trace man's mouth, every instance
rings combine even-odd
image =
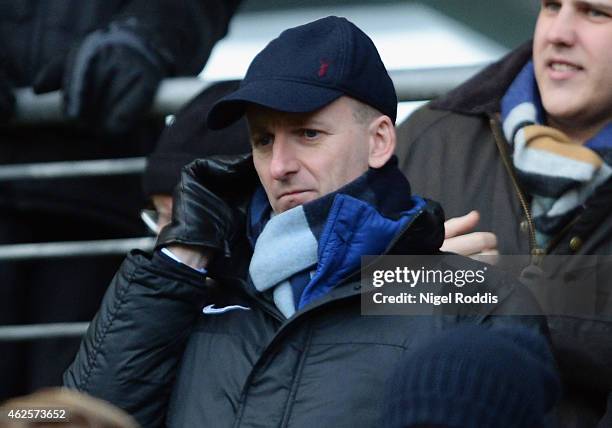
[[[306,189],[307,190],[294,190],[285,192],[278,196],[278,199],[283,198],[281,197],[295,196],[302,193],[311,191]]]
[[[560,84],[573,81],[584,71],[584,68],[578,64],[570,61],[564,58],[557,58],[550,58],[546,63],[547,78],[552,82],[557,82]]]
[[[276,211],[281,212],[294,207],[298,205],[301,205],[317,197],[314,190],[306,189],[296,190],[287,191],[282,193],[276,197],[276,202],[277,206]]]
[[[552,60],[548,62],[548,67],[552,70],[556,72],[572,72],[584,70],[581,66],[567,61],[561,60]]]

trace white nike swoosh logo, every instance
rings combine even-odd
[[[204,314],[219,314],[234,310],[250,310],[250,308],[248,307],[243,306],[239,305],[233,305],[217,308],[213,307],[216,305],[212,304],[205,306],[202,310],[203,315]]]

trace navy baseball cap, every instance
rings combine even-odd
[[[207,116],[207,126],[212,129],[220,129],[228,126],[243,116],[249,102],[284,112],[311,112],[319,109],[344,95],[354,98],[378,110],[395,121],[397,112],[397,96],[391,79],[371,39],[356,26],[345,18],[330,16],[307,24],[286,30],[273,40],[253,59],[242,82],[237,90],[216,102]]]

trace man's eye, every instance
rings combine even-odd
[[[304,129],[303,132],[304,137],[311,139],[315,138],[319,136],[319,131],[312,129]]]
[[[269,145],[273,141],[271,136],[257,136],[252,138],[252,142],[254,147],[259,147]]]
[[[610,15],[606,13],[596,9],[590,8],[589,7],[586,11],[586,15],[592,18],[606,18],[610,17]]]
[[[562,5],[558,2],[554,1],[543,1],[542,4],[542,8],[552,12],[556,12],[560,10],[561,6]]]

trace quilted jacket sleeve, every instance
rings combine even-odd
[[[64,374],[64,385],[106,400],[132,414],[141,425],[147,427],[163,426],[166,409],[175,373],[192,326],[210,290],[205,281],[205,276],[183,265],[176,263],[157,253],[152,256],[137,250],[129,254],[114,278],[103,300],[100,310],[93,320],[74,361]]]

